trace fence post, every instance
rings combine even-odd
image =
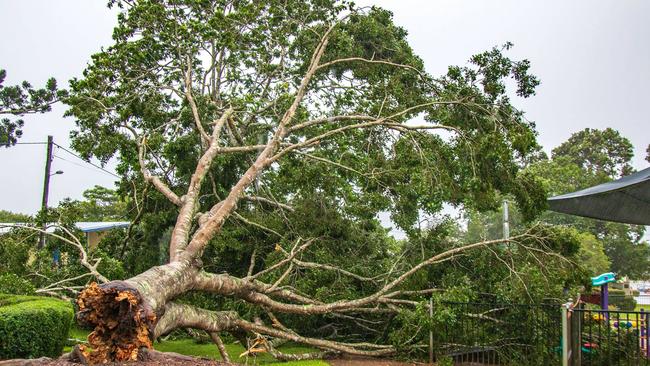
[[[430,328],[429,333],[429,364],[433,364],[433,332],[432,328]],[[433,317],[432,302],[432,297],[430,297],[429,302],[429,313],[430,321],[432,322]]]
[[[570,342],[569,319],[569,310],[571,306],[570,302],[561,306],[562,314],[562,366],[569,366],[570,352],[571,348],[569,342]]]
[[[650,324],[648,324],[648,315],[642,307],[641,310],[641,325],[640,323],[641,329],[641,354],[644,350],[644,344],[645,346],[645,356],[650,358]]]

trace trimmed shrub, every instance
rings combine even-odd
[[[634,311],[636,307],[636,302],[633,296],[610,296],[609,300],[609,304],[616,306],[619,310],[626,311]]]
[[[73,318],[73,308],[70,303],[52,298],[31,296],[23,296],[0,294],[0,359],[51,357],[58,357],[61,353],[67,337]]]

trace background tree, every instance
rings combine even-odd
[[[0,210],[0,222],[7,223],[24,222],[28,222],[32,220],[32,218],[28,215],[19,213],[15,213],[10,211],[4,210]]]
[[[551,196],[572,192],[619,178],[620,176],[632,173],[630,162],[633,155],[633,148],[628,139],[622,136],[616,131],[608,128],[604,130],[586,129],[573,134],[568,140],[553,150],[552,159],[542,160],[529,166],[527,171],[540,179]],[[590,233],[601,242],[611,263],[611,270],[621,275],[627,275],[633,278],[646,278],[649,274],[648,269],[650,265],[650,245],[642,240],[645,230],[644,226],[622,224],[548,212],[540,218],[546,223],[569,225],[584,233]]]
[[[584,170],[591,176],[595,176],[601,179],[608,180],[628,175],[633,171],[630,162],[633,155],[633,147],[627,138],[622,137],[619,132],[613,129],[609,128],[602,130],[587,128],[583,130],[575,133],[565,142],[552,150],[552,158],[563,157],[569,161],[577,165]]]
[[[28,82],[24,80],[20,85],[8,86],[3,85],[6,77],[6,71],[0,68],[0,118],[0,145],[7,147],[13,146],[22,135],[22,129],[24,122],[22,118],[14,119],[4,116],[16,116],[21,117],[26,114],[43,113],[47,112],[51,110],[51,105],[64,98],[68,93],[64,90],[59,90],[55,79],[51,78],[47,81],[44,88],[36,89]]]
[[[513,193],[527,219],[542,208],[545,194],[532,175],[519,174],[519,165],[536,147],[534,126],[510,103],[505,84],[514,81],[516,95],[530,97],[539,81],[529,73],[529,61],[513,61],[504,55],[510,44],[471,57],[469,66],[451,67],[445,76],[430,77],[406,41],[406,31],[393,24],[391,13],[380,8],[358,9],[351,3],[327,1],[173,1],[110,1],[125,8],[114,31],[114,44],[95,56],[81,79],[72,80],[68,114],[76,119],[78,128],[73,134],[73,147],[83,155],[106,161],[118,153],[122,188],[132,194],[152,187],[142,206],[150,213],[141,215],[142,228],[170,227],[166,230],[144,230],[140,236],[168,257],[155,256],[156,265],[128,279],[89,286],[78,298],[80,320],[96,328],[90,337],[92,361],[132,359],[155,338],[181,326],[207,330],[218,344],[220,332],[260,334],[310,344],[326,351],[380,356],[397,351],[392,345],[363,342],[344,342],[303,336],[285,325],[297,316],[336,318],[357,324],[386,326],[386,314],[396,314],[409,297],[431,294],[430,282],[416,280],[425,268],[458,257],[469,250],[503,243],[489,240],[471,244],[459,242],[429,248],[415,261],[411,251],[388,238],[376,219],[379,212],[389,211],[394,222],[413,238],[423,237],[417,221],[422,214],[436,215],[446,203],[480,210],[497,207],[499,194]],[[572,244],[540,228],[513,236],[509,242],[545,258],[571,249]],[[199,291],[221,301],[203,301],[211,310],[191,305],[185,300]],[[266,350],[281,357],[267,341]],[[113,328],[118,316],[121,327]]]

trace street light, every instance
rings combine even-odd
[[[63,174],[64,172],[61,170],[59,170],[54,173],[50,174],[50,176]]]

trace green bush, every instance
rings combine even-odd
[[[634,311],[636,307],[636,302],[633,296],[610,296],[609,300],[609,304],[616,306],[619,310],[626,311]]]
[[[0,274],[0,293],[12,294],[19,295],[31,295],[35,293],[35,289],[33,285],[27,280],[20,277],[15,274],[11,273]]]
[[[64,301],[43,297],[0,294],[0,359],[50,357],[58,357],[61,353],[73,319],[73,309],[71,304]]]

